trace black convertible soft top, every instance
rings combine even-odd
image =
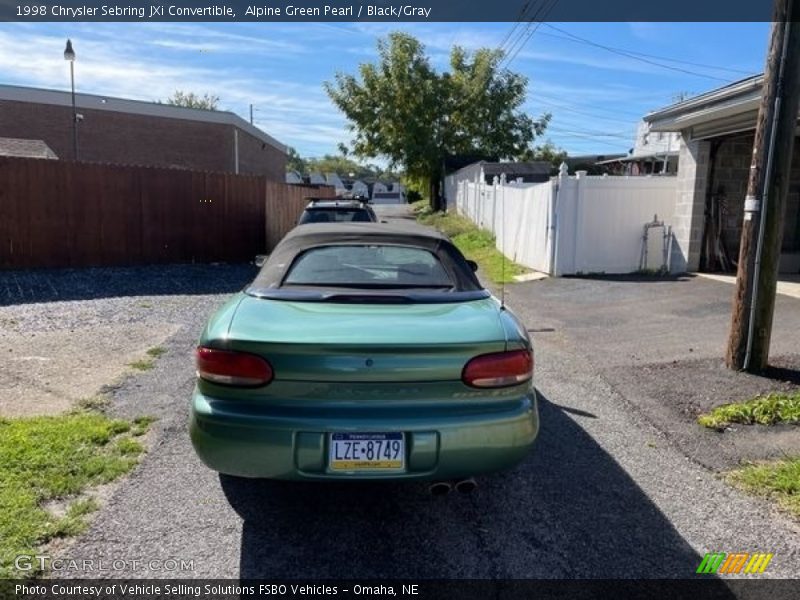
[[[460,252],[447,237],[437,231],[414,224],[354,223],[308,224],[295,228],[277,245],[251,285],[245,291],[250,295],[275,299],[321,301],[344,295],[346,291],[341,288],[326,290],[299,290],[291,286],[283,286],[283,282],[294,261],[309,249],[326,246],[347,245],[385,245],[410,247],[428,250],[436,256],[454,284],[452,289],[445,291],[426,291],[409,293],[401,289],[370,291],[369,296],[401,296],[411,301],[432,302],[450,302],[484,298],[489,296]],[[364,290],[351,290],[351,292],[364,295]]]

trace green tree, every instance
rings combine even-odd
[[[314,171],[322,173],[336,173],[343,177],[348,177],[351,172],[354,177],[358,179],[366,177],[375,176],[375,172],[367,166],[360,164],[356,161],[345,156],[326,155],[321,158],[313,158],[306,161],[308,171]]]
[[[290,146],[287,151],[287,170],[293,170],[305,175],[312,172],[327,173],[336,173],[343,177],[347,177],[352,173],[354,178],[358,179],[371,178],[392,181],[400,180],[402,176],[400,173],[387,169],[375,164],[364,164],[351,158],[344,152],[340,155],[327,154],[321,157],[303,159],[296,150]]]
[[[170,97],[162,102],[169,105],[191,108],[216,111],[214,110],[218,110],[219,96],[211,95],[206,93],[201,96],[192,92],[187,93],[177,89]]]
[[[568,157],[568,153],[564,149],[556,147],[551,140],[547,140],[544,144],[536,146],[525,158],[526,160],[547,162],[551,164],[551,174],[557,174],[560,166]]]
[[[287,170],[296,171],[302,175],[306,170],[306,162],[299,154],[295,148],[291,147],[287,147],[287,159],[286,168]]]
[[[345,115],[353,133],[352,150],[355,155],[366,158],[385,157],[390,161],[390,167],[402,167],[408,177],[429,182],[431,203],[437,208],[443,159],[450,154],[488,155],[511,159],[521,158],[529,152],[531,143],[546,127],[550,115],[534,120],[520,109],[527,95],[527,78],[502,67],[503,52],[497,50],[481,49],[471,54],[456,45],[451,51],[449,72],[437,73],[430,63],[423,45],[411,35],[395,32],[377,42],[378,58],[376,63],[360,64],[358,76],[337,72],[334,82],[325,82],[325,88],[332,101]]]

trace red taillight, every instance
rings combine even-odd
[[[255,355],[241,352],[220,350],[204,347],[198,347],[196,351],[197,376],[213,383],[236,386],[250,386],[254,387],[265,385],[273,379],[274,374],[271,366],[267,360]]]
[[[533,354],[527,350],[512,351],[482,355],[471,359],[464,368],[462,374],[462,381],[471,387],[488,388],[505,387],[519,384],[531,379],[533,374]]]

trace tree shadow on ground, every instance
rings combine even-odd
[[[227,499],[244,521],[241,545],[240,579],[279,578],[482,578],[494,580],[521,578],[692,578],[702,559],[615,460],[559,408],[540,395],[541,433],[532,454],[515,470],[478,478],[481,487],[470,495],[429,496],[425,483],[299,483],[219,477]]]

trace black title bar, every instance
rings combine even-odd
[[[228,0],[218,1],[177,0],[173,2],[88,0],[0,0],[0,20],[24,22],[74,21],[114,21],[137,22],[175,21],[236,22],[480,22],[614,22],[697,22],[770,21],[771,0],[671,0],[666,3],[635,0],[478,0],[373,0],[368,2],[335,0],[325,1],[299,0]]]
[[[422,600],[518,600],[559,598],[565,600],[623,599],[628,600],[653,600],[663,598],[674,600],[797,600],[800,584],[797,580],[735,579],[727,580],[710,575],[680,580],[407,580],[191,580],[146,579],[140,580],[104,579],[57,579],[26,581],[0,580],[0,599],[29,600],[162,600],[259,600],[324,598],[330,600],[344,600],[356,598]]]

